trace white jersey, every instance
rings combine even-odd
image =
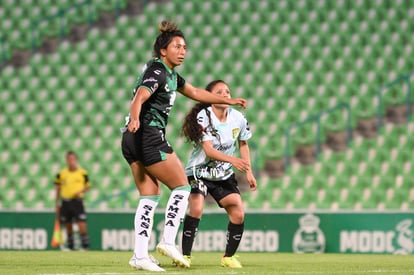
[[[233,156],[236,150],[236,141],[241,140],[246,140],[250,139],[252,135],[247,122],[243,114],[238,111],[231,108],[228,109],[227,120],[224,122],[220,122],[213,112],[211,107],[208,107],[211,119],[212,127],[209,126],[210,122],[208,115],[205,109],[201,110],[197,116],[197,120],[203,129],[202,141],[212,141],[213,148],[229,156]],[[192,175],[198,178],[202,178],[213,181],[225,180],[233,174],[232,164],[227,162],[222,162],[208,158],[202,148],[202,144],[198,143],[194,148],[186,167],[186,173],[188,177]]]

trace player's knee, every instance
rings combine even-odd
[[[244,211],[242,209],[239,209],[232,211],[229,213],[229,217],[230,221],[234,224],[242,224],[244,221]]]
[[[190,207],[189,212],[189,216],[192,216],[190,217],[201,219],[202,214],[203,210],[203,208],[201,207]]]

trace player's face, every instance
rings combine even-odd
[[[212,89],[211,93],[227,98],[231,98],[231,95],[230,90],[227,84],[223,83],[217,83]],[[230,105],[224,104],[214,104],[215,107],[227,108]]]
[[[185,40],[181,37],[175,36],[165,50],[163,48],[161,51],[162,56],[162,60],[165,62],[168,67],[173,68],[177,66],[181,65],[184,60],[186,53],[186,45]]]
[[[77,159],[76,155],[70,154],[66,156],[66,160],[68,168],[71,170],[75,170],[77,167]]]

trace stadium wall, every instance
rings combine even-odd
[[[302,212],[289,213],[277,212],[258,213],[247,213],[245,224],[245,232],[239,248],[240,252],[285,252],[308,253],[363,253],[386,254],[414,254],[414,212],[358,213],[353,212],[335,213],[316,212],[311,214]],[[55,214],[48,212],[0,212],[0,250],[52,250],[51,244]],[[88,216],[88,225],[92,250],[132,250],[134,245],[133,213],[117,212],[97,213],[91,212]],[[200,229],[194,245],[194,251],[223,251],[226,239],[227,216],[222,213],[214,212],[205,214],[200,225]],[[157,242],[161,235],[160,229],[163,225],[163,213],[156,213],[150,246],[151,251],[155,249]]]

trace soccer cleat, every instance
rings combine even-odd
[[[140,270],[153,271],[157,272],[161,272],[165,271],[164,269],[160,267],[149,258],[146,258],[138,259],[133,256],[130,260],[129,263],[130,266],[136,269]]]
[[[183,258],[186,259],[189,265],[188,267],[192,266],[191,265],[191,256],[187,255],[183,255]],[[175,260],[173,260],[173,265],[181,267],[185,267],[184,265],[179,262]]]
[[[158,253],[160,253],[162,255],[169,257],[178,265],[184,267],[190,267],[190,264],[183,256],[174,245],[172,245],[164,243],[159,243],[156,248]]]
[[[240,262],[239,262],[237,258],[239,256],[235,256],[227,257],[223,256],[221,260],[221,264],[223,267],[238,268],[242,268],[242,266]]]
[[[150,255],[149,254],[149,259],[154,263],[159,266],[161,266],[160,263],[154,256]]]

